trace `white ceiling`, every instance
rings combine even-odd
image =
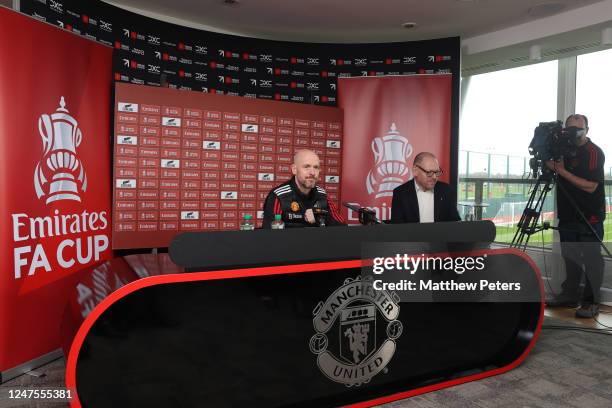
[[[598,42],[601,27],[612,26],[612,0],[239,0],[232,6],[221,0],[106,0],[106,2],[151,17],[186,26],[213,31],[250,37],[290,41],[350,43],[408,41],[458,36],[462,38],[462,66],[466,75],[533,63],[526,58],[529,46],[536,43],[541,46],[544,53],[543,60],[562,57],[556,50],[580,47],[574,54],[597,50],[592,45]],[[415,22],[418,26],[412,30],[401,27],[404,22]],[[588,49],[584,52],[584,44],[590,44]]]
[[[558,13],[602,1],[598,0],[354,0],[239,0],[233,5],[228,5],[222,0],[110,0],[112,4],[181,20],[191,26],[252,37],[282,40],[312,42],[384,42],[418,40],[455,36],[470,37],[505,28],[537,19],[528,14],[528,10],[532,7],[544,4],[553,5],[549,9],[559,8]],[[407,30],[400,25],[405,22],[417,22],[417,28]]]

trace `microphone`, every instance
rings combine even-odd
[[[354,211],[358,212],[359,220],[362,225],[379,224],[383,223],[376,217],[375,211],[368,208],[356,206],[347,202],[343,202],[342,205]]]
[[[319,227],[325,227],[325,218],[329,212],[329,211],[324,209],[320,207],[321,204],[317,201],[316,201],[312,209],[316,221]]]

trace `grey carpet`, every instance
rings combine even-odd
[[[575,331],[543,329],[535,347],[521,366],[504,374],[383,405],[387,408],[428,408],[451,407],[502,408],[509,407],[550,408],[569,407],[592,408],[612,408],[612,334],[597,334]],[[544,326],[568,324],[549,318],[545,318]]]
[[[385,408],[435,408],[450,407],[503,408],[507,407],[552,408],[566,407],[587,408],[612,408],[612,335],[594,334],[576,331],[554,330],[543,330],[534,349],[521,366],[505,374],[398,401],[384,405]],[[61,388],[64,384],[64,360],[58,360],[38,369],[47,375],[40,378],[25,375],[0,385],[0,408],[19,407],[51,408],[68,407],[68,403],[58,403],[39,401],[18,401],[9,399],[9,389],[38,389]],[[568,324],[546,317],[544,325],[566,325]]]

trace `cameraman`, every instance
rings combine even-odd
[[[580,114],[572,114],[566,120],[564,129],[575,136],[576,156],[566,157],[559,161],[546,161],[547,167],[557,173],[557,182],[560,187],[557,191],[557,206],[561,247],[566,267],[566,278],[562,285],[561,295],[554,301],[546,303],[550,307],[558,306],[576,307],[580,299],[580,307],[576,312],[576,317],[583,318],[595,317],[599,312],[600,290],[603,279],[604,262],[598,241],[603,239],[603,223],[605,216],[604,165],[605,158],[602,150],[587,137],[588,129],[588,118]],[[583,272],[586,277],[584,291],[579,296],[579,287]],[[581,211],[597,234],[596,238],[577,210]],[[576,205],[572,205],[571,198]]]

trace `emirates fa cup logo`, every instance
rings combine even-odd
[[[398,131],[395,123],[392,123],[389,131],[385,136],[373,138],[371,146],[374,155],[375,163],[368,175],[366,181],[366,187],[369,195],[376,193],[375,198],[388,196],[392,196],[393,189],[400,185],[412,177],[412,172],[408,164],[408,159],[412,153],[413,149],[407,138],[401,135]]]
[[[81,161],[77,158],[76,149],[82,142],[82,133],[75,118],[71,116],[66,108],[64,97],[62,96],[57,110],[52,115],[44,114],[39,117],[38,125],[44,151],[42,160],[36,166],[34,177],[34,183],[36,194],[39,199],[46,197],[47,204],[57,201],[68,200],[81,201],[79,193],[87,191],[87,177]]]

